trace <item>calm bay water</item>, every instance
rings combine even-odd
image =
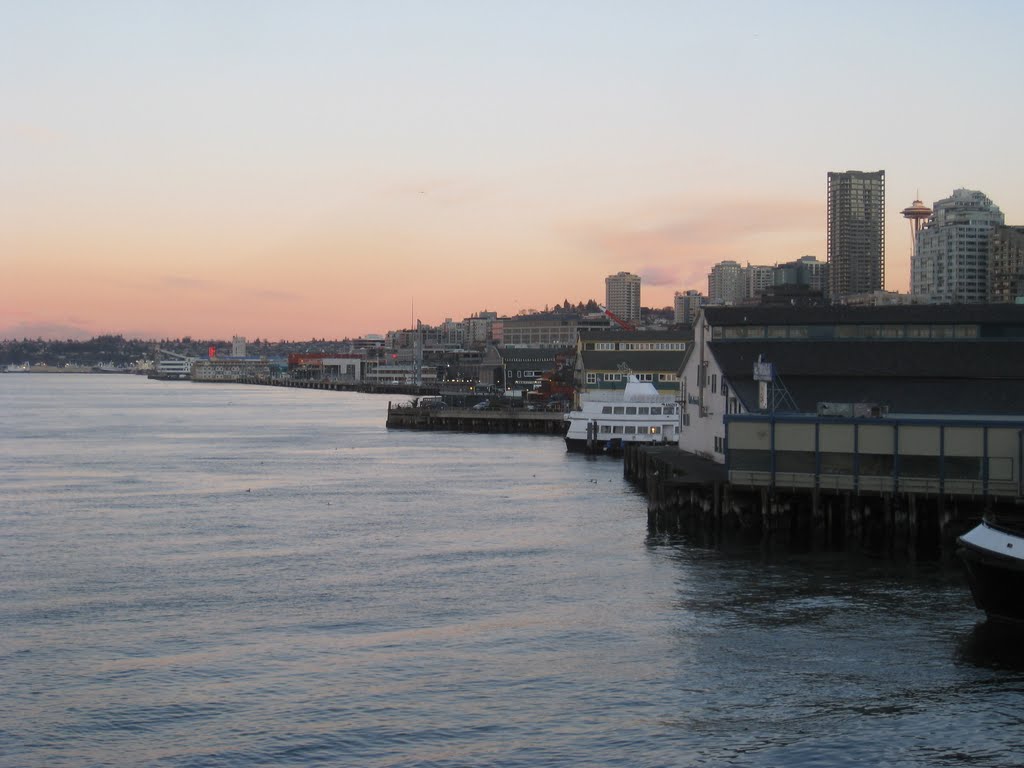
[[[387,432],[385,397],[239,386],[151,382],[135,376],[0,375],[0,686],[0,766],[642,766],[1019,765],[1024,731],[1024,641],[982,620],[955,565],[871,561],[844,554],[766,553],[756,548],[720,550],[646,536],[645,500],[622,480],[621,463],[567,454],[557,437]]]

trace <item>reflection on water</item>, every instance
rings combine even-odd
[[[965,663],[995,670],[1024,672],[1024,624],[988,619],[979,622],[964,637],[957,647],[957,659]]]
[[[758,541],[647,537],[645,499],[623,480],[621,463],[567,454],[559,440],[546,437],[386,431],[386,397],[222,385],[161,384],[122,377],[0,377],[0,411],[9,418],[0,434],[0,677],[5,697],[0,713],[0,766],[418,766],[859,766],[1012,765],[1019,756],[1021,643],[981,620],[956,564],[761,545]]]

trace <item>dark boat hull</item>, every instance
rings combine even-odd
[[[1024,623],[1024,561],[1019,555],[1024,549],[1024,537],[984,524],[959,539],[958,554],[966,566],[969,585],[976,605],[994,619]]]
[[[622,455],[623,450],[621,441],[597,440],[588,441],[584,439],[576,439],[565,437],[567,450],[570,452],[576,452],[594,455],[612,455],[617,456]]]

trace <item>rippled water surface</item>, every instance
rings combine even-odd
[[[981,621],[956,566],[875,561],[839,554],[767,553],[758,548],[711,549],[647,537],[645,500],[623,481],[620,462],[569,455],[556,437],[386,431],[387,397],[227,385],[151,382],[137,376],[0,375],[0,685],[0,766],[650,766],[1019,765],[1024,728],[1024,640]]]

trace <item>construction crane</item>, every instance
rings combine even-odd
[[[637,331],[636,327],[627,321],[622,319],[602,305],[598,305],[598,308],[609,318],[626,331]]]

